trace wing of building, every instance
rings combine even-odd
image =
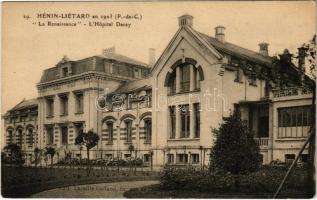
[[[74,144],[78,132],[92,130],[100,135],[100,142],[91,152],[93,158],[118,158],[139,157],[146,163],[151,163],[159,167],[167,163],[178,165],[207,165],[214,137],[212,129],[216,128],[236,109],[240,110],[242,119],[246,121],[255,135],[255,139],[260,147],[263,163],[268,163],[274,160],[288,161],[295,158],[295,155],[307,137],[311,115],[312,92],[301,86],[301,81],[305,78],[302,66],[296,67],[291,61],[291,55],[286,49],[279,59],[269,56],[267,43],[260,43],[259,53],[249,50],[226,41],[224,26],[216,26],[214,37],[195,30],[193,16],[185,15],[179,17],[179,28],[155,64],[153,58],[154,52],[151,48],[149,65],[116,53],[114,48],[107,49],[100,55],[74,61],[65,57],[53,67],[44,71],[38,86],[38,98],[33,100],[25,100],[12,109],[4,116],[6,129],[7,143],[18,143],[26,151],[32,151],[35,147],[42,148],[53,146],[60,152],[71,151],[75,157],[79,156],[80,148]],[[307,156],[306,151],[300,160],[305,161]],[[273,76],[277,79],[268,78]]]

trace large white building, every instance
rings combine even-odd
[[[124,158],[132,156],[140,157],[146,162],[152,162],[156,166],[161,166],[167,163],[178,165],[207,165],[209,161],[209,153],[214,141],[212,129],[216,128],[236,109],[240,110],[242,119],[247,121],[249,127],[255,134],[255,139],[260,147],[264,164],[277,159],[284,161],[293,159],[307,137],[311,115],[312,94],[309,90],[301,86],[301,81],[307,77],[303,75],[303,66],[296,67],[291,61],[291,54],[286,50],[280,55],[280,59],[268,56],[268,43],[260,43],[260,52],[255,52],[230,43],[225,38],[225,27],[220,26],[216,27],[214,37],[201,33],[194,29],[193,16],[184,15],[179,18],[179,28],[157,61],[155,62],[153,49],[150,50],[150,61],[149,65],[116,53],[114,48],[107,49],[103,54],[76,61],[72,61],[65,57],[55,66],[44,71],[41,79],[37,86],[39,94],[37,100],[25,100],[4,115],[7,143],[16,142],[25,150],[31,152],[35,147],[44,148],[51,145],[61,152],[72,151],[74,156],[78,156],[79,147],[74,145],[74,139],[81,130],[87,131],[92,129],[100,135],[99,145],[91,152],[94,158],[117,157]],[[307,150],[300,160],[307,160]],[[277,77],[275,81],[269,77]]]

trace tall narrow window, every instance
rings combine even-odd
[[[109,122],[107,123],[108,135],[108,143],[112,143],[113,141],[113,122]]]
[[[241,68],[240,67],[236,67],[235,76],[235,80],[233,81],[238,82],[242,82],[242,78],[243,72]]]
[[[34,142],[33,130],[34,129],[30,128],[28,130],[28,141],[27,141],[30,146],[32,146]]]
[[[46,99],[47,109],[47,117],[53,117],[54,115],[54,99],[52,98],[48,98],[50,99]]]
[[[145,132],[146,140],[144,140],[148,143],[152,142],[151,141],[152,133],[152,127],[151,120],[149,119],[147,119],[144,121],[145,125]]]
[[[17,144],[21,147],[23,143],[23,133],[22,129],[18,129],[17,134]]]
[[[62,77],[64,77],[68,76],[68,69],[69,68],[65,67],[63,68],[62,69]]]
[[[68,130],[67,126],[62,126],[61,129],[62,141],[62,145],[67,145],[68,143]]]
[[[170,139],[176,138],[175,137],[175,136],[176,130],[175,132],[176,124],[176,119],[175,106],[171,106],[169,107],[170,121]]]
[[[181,70],[180,69],[181,75],[181,90],[182,92],[186,92],[189,91],[190,87],[190,69],[191,65],[185,65],[180,68]]]
[[[195,132],[194,136],[195,138],[199,138],[200,136],[200,105],[199,103],[195,103],[194,105],[195,121]]]
[[[132,142],[132,121],[128,120],[126,122],[125,120],[126,134],[126,142],[128,143]]]
[[[175,94],[176,92],[176,69],[174,70],[173,71],[169,79],[168,86],[169,86],[170,94]]]
[[[200,89],[200,75],[198,69],[196,67],[192,66],[194,70],[193,69],[194,73],[193,72],[195,82],[194,83],[194,89],[196,90]]]
[[[47,131],[46,136],[46,144],[50,145],[53,144],[53,140],[54,136],[53,131],[53,127],[47,127],[46,130]]]
[[[83,93],[76,93],[75,96],[75,101],[76,101],[75,103],[76,111],[74,111],[78,114],[80,114],[84,112],[84,111],[83,107],[84,108]]]
[[[7,144],[12,144],[13,142],[13,131],[12,130],[8,130],[7,133]]]
[[[188,105],[184,105],[180,106],[181,116],[181,133],[180,137],[183,138],[188,138],[190,134],[190,118],[189,105],[187,104]]]
[[[61,113],[62,117],[64,115],[68,115],[68,96],[66,95],[61,95],[60,98]]]

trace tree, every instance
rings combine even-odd
[[[217,169],[234,174],[241,174],[251,172],[257,170],[259,167],[261,162],[258,145],[255,143],[252,132],[250,132],[246,124],[241,120],[239,111],[235,111],[229,118],[225,120],[223,124],[218,129],[214,129],[213,131],[216,137],[215,143],[211,151],[211,159],[213,163],[210,163]]]
[[[20,164],[21,161],[22,163],[22,158],[21,147],[16,144],[12,143],[7,145],[3,148],[6,150],[10,151],[10,161],[12,165],[13,163],[13,158],[14,158],[16,162]]]
[[[75,139],[75,145],[84,146],[86,147],[87,155],[87,159],[88,165],[87,172],[88,176],[90,171],[89,168],[90,164],[89,160],[89,153],[90,149],[91,149],[97,145],[100,138],[99,137],[97,133],[95,133],[91,130],[87,132],[89,133],[80,132],[76,138]]]
[[[53,158],[56,152],[56,150],[52,147],[46,147],[45,150],[45,155],[50,155],[51,163],[51,168],[53,165]]]

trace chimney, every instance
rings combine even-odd
[[[259,53],[263,55],[264,56],[268,56],[269,55],[268,50],[268,48],[269,44],[265,42],[261,42],[263,43],[259,43],[259,48],[260,46],[259,51]]]
[[[308,48],[303,47],[299,47],[301,48],[298,48],[298,65],[299,69],[303,72],[305,72],[305,57],[307,49]]]
[[[155,49],[154,48],[150,48],[149,51],[149,67],[153,67],[156,61],[155,53]]]
[[[115,52],[115,46],[108,48],[102,50],[102,54],[105,55],[114,54]]]
[[[287,67],[291,64],[291,60],[293,55],[290,53],[288,49],[286,49],[282,52],[284,53],[279,55],[280,56],[280,60],[281,64],[285,66],[286,67]]]
[[[186,14],[181,16],[179,18],[178,16],[179,24],[180,27],[187,26],[193,27],[193,16]]]
[[[225,42],[225,32],[224,34],[225,27],[220,25],[218,26],[216,26],[215,29],[215,38],[221,42]]]

